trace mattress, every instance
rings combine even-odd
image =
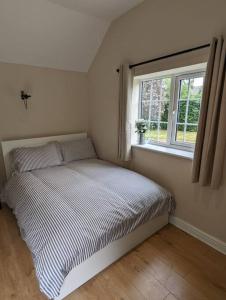
[[[57,297],[66,277],[71,270],[98,251],[113,241],[118,239],[133,231],[140,225],[152,218],[173,210],[175,205],[170,193],[160,186],[147,178],[134,172],[104,161],[96,159],[88,159],[74,162],[61,166],[47,168],[23,173],[12,176],[4,190],[3,199],[13,211],[16,217],[22,236],[31,252],[40,289],[50,300]]]

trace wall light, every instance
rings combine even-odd
[[[21,99],[24,103],[26,111],[28,108],[28,99],[31,98],[31,95],[30,95],[26,93],[22,90],[21,93]]]

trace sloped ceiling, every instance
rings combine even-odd
[[[87,72],[93,60],[109,26],[110,22],[144,0],[15,0],[0,0],[0,61],[14,63],[76,71]]]
[[[50,1],[58,4],[73,10],[83,13],[110,21],[113,20],[126,12],[130,9],[142,2],[144,1],[142,0],[48,0]]]

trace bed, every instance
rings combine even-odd
[[[18,175],[11,176],[10,151],[15,148],[25,146],[39,146],[55,140],[59,142],[85,138],[87,134],[76,134],[2,142],[2,148],[8,181],[4,193],[4,200],[13,211],[17,219],[21,234],[32,254],[40,289],[49,299],[61,300],[80,286],[168,223],[168,215],[174,208],[174,202],[169,192],[150,180],[136,173],[97,158],[92,158],[69,162],[58,166],[24,172]]]

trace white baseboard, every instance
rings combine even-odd
[[[177,217],[171,216],[169,220],[169,222],[182,230],[198,239],[217,250],[223,254],[226,255],[226,243],[210,235],[199,229]]]

